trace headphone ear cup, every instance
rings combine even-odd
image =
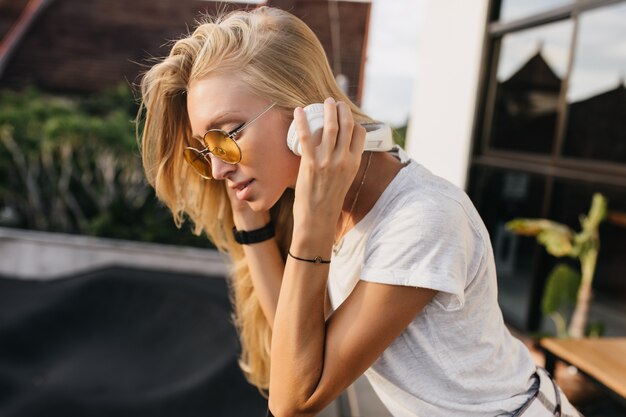
[[[303,108],[306,115],[311,135],[314,135],[318,130],[323,128],[324,120],[324,105],[321,103],[313,103]],[[297,133],[295,122],[292,122],[289,128],[287,136],[287,145],[292,152],[298,156],[302,156],[302,148]]]
[[[394,144],[391,130],[389,126],[383,123],[367,123],[363,125],[367,130],[364,151],[377,151],[381,152],[391,150]],[[303,108],[306,114],[311,134],[314,135],[318,130],[323,128],[324,122],[324,105],[321,103],[314,103]],[[292,122],[289,128],[287,136],[287,145],[292,152],[298,156],[302,156],[302,148],[296,131],[295,122]]]
[[[382,123],[368,123],[363,125],[366,129],[366,136],[364,148],[364,151],[374,151],[383,152],[391,150],[394,146],[391,128],[389,125]]]

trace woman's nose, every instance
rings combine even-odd
[[[222,180],[226,179],[229,175],[237,169],[237,166],[232,164],[227,163],[216,157],[211,154],[211,161],[212,175],[214,179],[218,180]]]

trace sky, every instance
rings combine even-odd
[[[626,78],[626,31],[626,4],[620,3],[581,14],[579,22],[577,47],[574,54],[572,71],[568,86],[567,98],[569,102],[579,101],[612,89],[623,83]],[[543,58],[560,78],[565,76],[569,62],[574,26],[572,20],[565,20],[521,31],[504,36],[497,76],[500,82],[506,80],[528,61],[540,49]],[[517,17],[526,15],[533,11],[538,11],[537,6],[531,2],[523,4],[524,8],[518,6],[519,10],[505,9],[503,14]],[[565,0],[549,0],[556,4]],[[543,5],[543,9],[552,4]]]
[[[362,101],[362,108],[371,117],[390,124],[395,127],[400,127],[407,123],[410,110],[414,81],[418,75],[418,54],[420,46],[419,38],[424,0],[372,0],[372,8],[371,12]]]

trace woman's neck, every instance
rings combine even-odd
[[[369,212],[392,180],[404,165],[391,155],[385,152],[365,152],[362,157],[360,167],[351,186],[348,191],[344,200],[341,214],[338,220],[337,229],[337,241]],[[371,160],[368,168],[368,160],[371,154]],[[358,198],[355,205],[355,197]],[[353,203],[355,207],[351,211]],[[364,172],[366,174],[364,179],[363,177]]]

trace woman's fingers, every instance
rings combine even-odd
[[[320,155],[327,163],[336,151],[342,159],[348,151],[352,152],[352,148],[360,144],[353,142],[355,123],[350,107],[345,102],[336,102],[331,96],[324,101],[324,122],[321,138],[313,138],[306,116],[306,114],[302,108],[298,107],[294,110],[294,120],[302,148],[303,157],[306,154],[313,156],[317,149]]]
[[[355,126],[353,116],[350,107],[345,103],[340,101],[336,103],[338,124],[339,128],[335,147],[342,157],[349,151]]]
[[[360,161],[365,138],[365,129],[355,122],[350,106],[344,102],[337,102],[330,96],[324,102],[324,123],[321,135],[317,132],[313,138],[305,111],[299,107],[294,110],[294,120],[302,148],[302,156],[320,168],[343,171],[351,165]],[[350,154],[355,158],[348,157]]]
[[[232,211],[235,212],[245,211],[250,210],[248,203],[245,201],[239,200],[236,196],[236,191],[229,187],[224,184],[225,188],[231,204]]]
[[[302,159],[296,185],[296,199],[294,207],[294,214],[303,215],[328,216],[333,219],[340,211],[347,192],[354,179],[360,164],[365,135],[365,131],[363,127],[355,123],[350,106],[343,102],[336,102],[331,98],[324,100],[324,123],[322,133],[317,133],[312,137],[306,118],[305,112],[300,108],[294,109],[294,119],[302,147]]]
[[[294,120],[299,141],[301,145],[302,149],[302,156],[312,156],[314,153],[314,146],[312,142],[310,129],[308,123],[305,111],[300,107],[296,107],[294,110]]]
[[[355,124],[352,133],[349,144],[349,151],[354,155],[360,156],[363,152],[365,143],[366,131],[365,127],[359,124]]]
[[[234,226],[240,230],[254,230],[263,227],[269,222],[270,218],[269,211],[259,212],[255,212],[246,201],[239,200],[236,196],[236,191],[226,186],[227,194],[231,204]]]
[[[324,123],[322,135],[322,140],[320,146],[324,155],[330,158],[335,149],[337,138],[339,131],[339,125],[337,111],[337,104],[333,98],[329,97],[324,102]]]

